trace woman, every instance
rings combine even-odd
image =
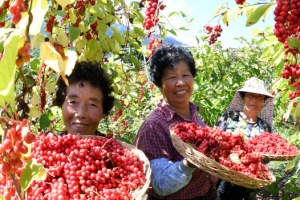
[[[159,89],[163,98],[158,102],[157,106],[145,120],[139,130],[134,142],[135,145],[144,152],[150,161],[150,165],[152,170],[151,179],[151,183],[152,187],[148,190],[148,199],[152,200],[159,199],[190,199],[205,200],[216,199],[216,192],[214,187],[217,181],[217,178],[199,169],[184,159],[172,144],[169,131],[169,126],[173,123],[190,122],[194,122],[203,127],[206,126],[197,114],[198,107],[190,101],[193,90],[194,78],[196,74],[195,63],[192,54],[183,47],[169,46],[158,48],[152,56],[150,64],[150,74],[152,81]]]
[[[265,132],[272,132],[271,126],[272,122],[273,114],[273,96],[266,90],[264,86],[264,82],[257,78],[253,77],[246,81],[244,87],[238,90],[237,91],[231,103],[224,114],[221,116],[215,125],[216,126],[223,130],[230,130],[234,132],[238,132],[244,136],[244,140],[250,139]],[[252,190],[241,186],[239,186],[223,180],[219,180],[217,187],[217,191],[219,200],[240,200],[249,198],[249,196]]]
[[[71,74],[67,78],[69,83],[68,87],[60,76],[57,83],[56,100],[56,105],[62,108],[63,122],[67,129],[62,134],[73,133],[71,134],[88,135],[100,135],[100,132],[96,130],[102,118],[106,115],[108,115],[113,106],[114,98],[112,93],[113,91],[110,80],[108,76],[98,63],[87,62],[77,62]]]

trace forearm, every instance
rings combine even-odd
[[[159,158],[161,159],[155,159],[150,161],[150,163],[152,171],[152,176],[151,174],[152,181],[151,183],[154,190],[158,195],[165,196],[176,192],[187,185],[190,181],[192,177],[192,174],[195,170],[195,168],[187,167],[184,163],[183,165],[183,161],[173,163],[172,161],[168,161],[168,160],[164,158]]]

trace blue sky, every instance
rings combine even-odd
[[[210,0],[212,1],[204,0],[162,0],[167,7],[160,13],[167,17],[171,12],[178,11],[182,11],[190,18],[195,18],[190,27],[188,31],[177,31],[177,39],[181,41],[190,45],[195,43],[194,35],[196,35],[212,19],[215,11],[222,3],[228,2],[230,8],[231,7],[236,6],[235,0]],[[271,11],[265,22],[261,21],[253,26],[247,27],[245,26],[246,22],[246,16],[239,16],[237,22],[232,18],[230,19],[230,23],[228,27],[226,26],[220,21],[223,29],[223,32],[219,40],[221,40],[224,47],[233,47],[237,48],[242,46],[235,38],[242,36],[246,38],[251,38],[250,30],[257,29],[265,30],[266,27],[270,26],[274,26],[274,22],[273,11]],[[183,26],[187,27],[189,25],[187,23],[179,18],[175,17],[168,18],[168,20],[172,25],[174,27],[178,28]],[[210,25],[214,25],[218,23],[219,18],[216,18],[211,21]],[[257,0],[247,0],[248,3],[257,3]],[[258,0],[262,2],[267,2],[262,0]]]

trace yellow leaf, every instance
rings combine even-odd
[[[228,17],[230,9],[228,9],[222,16],[222,20],[225,25],[228,26],[229,24],[229,15]]]
[[[42,180],[42,181],[46,179],[47,173],[48,172],[44,169],[40,169],[42,170],[35,176],[35,180]]]
[[[2,127],[0,123],[0,136],[3,136],[4,132]]]
[[[45,36],[43,35],[38,34],[34,36],[31,41],[31,49],[33,49],[37,48],[40,44],[42,42],[45,40]]]
[[[30,26],[29,33],[31,35],[37,35],[39,32],[40,34],[41,27],[44,22],[44,17],[49,8],[48,4],[48,0],[33,0],[32,5],[31,13],[32,13],[33,18],[32,22]]]
[[[222,11],[226,3],[228,6],[228,3],[227,2],[222,4],[215,10],[214,15],[215,16],[216,16],[220,13],[221,9]]]
[[[63,11],[67,5],[72,4],[77,0],[56,0],[57,3],[62,6]]]
[[[62,46],[58,44],[47,42],[42,42],[40,46],[40,51],[41,63],[44,63],[49,67],[60,74],[67,85],[69,84],[68,81],[65,76],[70,74],[72,71],[75,65],[77,58],[76,52],[68,50],[67,50],[66,54]]]
[[[59,44],[60,44],[65,47],[66,46],[68,46],[69,42],[69,37],[63,32],[64,33],[58,33],[56,38],[55,36],[56,43],[57,42]]]

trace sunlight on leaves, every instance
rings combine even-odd
[[[18,45],[20,38],[20,32],[18,31],[13,31],[10,35],[8,39],[5,40],[4,45],[4,51],[3,56],[0,63],[0,68],[1,72],[0,79],[0,106],[5,107],[5,103],[9,103],[13,108],[15,104],[14,87],[14,81],[16,69],[15,62],[10,62],[16,60]]]
[[[63,11],[64,10],[66,6],[75,2],[77,0],[56,0],[57,3],[62,6]]]
[[[41,164],[37,164],[37,163],[35,159],[31,159],[33,160],[28,161],[26,165],[22,171],[20,178],[20,183],[22,192],[24,195],[24,193],[29,187],[32,182],[32,181],[36,180],[36,176],[39,174],[42,169],[43,165]],[[44,175],[42,180],[45,180],[46,176]],[[40,178],[40,176],[38,177]],[[42,179],[38,179],[40,180]]]
[[[246,22],[246,27],[248,27],[252,25],[257,23],[259,20],[265,13],[270,7],[273,4],[266,4],[268,5],[263,5],[254,10],[250,14],[248,17],[247,21]]]
[[[44,21],[44,17],[49,8],[48,4],[48,0],[33,0],[32,4],[32,8],[31,10],[33,18],[32,23],[31,23],[29,32],[31,35],[35,35],[39,33],[42,25]]]
[[[40,51],[41,63],[44,63],[52,69],[60,74],[67,85],[68,85],[68,81],[65,76],[70,74],[72,71],[76,62],[77,58],[76,52],[68,50],[65,53],[65,50],[61,45],[53,43],[48,42],[45,42],[41,43]]]
[[[216,16],[221,13],[219,12],[224,9],[223,8],[226,6],[224,5],[228,5],[228,2],[225,3],[220,5],[215,11],[213,16],[215,17]]]

